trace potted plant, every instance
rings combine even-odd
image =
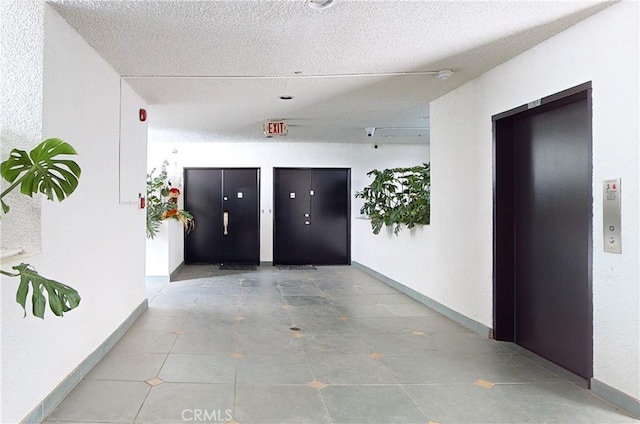
[[[146,228],[147,238],[153,239],[157,234],[160,228],[162,221],[169,219],[175,219],[182,223],[187,234],[195,228],[195,222],[193,216],[189,211],[178,208],[178,200],[180,193],[180,189],[170,186],[166,172],[161,172],[158,176],[154,176],[155,168],[147,176],[147,202],[146,209],[147,213]]]
[[[426,163],[420,166],[379,170],[375,169],[369,172],[367,176],[373,175],[374,179],[371,184],[355,194],[356,198],[361,198],[366,200],[359,212],[365,215],[371,220],[372,231],[378,235],[383,225],[393,227],[394,234],[398,234],[404,223],[409,229],[417,225],[428,225],[430,221],[430,164]]]

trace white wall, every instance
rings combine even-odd
[[[639,85],[638,2],[623,2],[613,6],[541,44],[431,104],[432,204],[432,226],[428,243],[437,248],[437,261],[433,261],[430,276],[413,288],[488,326],[492,326],[492,137],[491,116],[588,81],[593,83],[593,239],[594,378],[635,398],[640,399],[640,339],[639,204]],[[602,218],[602,179],[622,177],[623,201],[623,255],[603,253]],[[416,239],[416,247],[421,249],[423,241]]]
[[[184,225],[176,220],[171,219],[168,224],[169,237],[172,242],[168,246],[168,267],[167,271],[169,276],[184,262]],[[181,205],[179,206],[182,208],[185,206]]]
[[[154,238],[146,240],[146,277],[160,277],[168,281],[171,274],[181,265],[184,260],[184,228],[181,222],[171,219],[162,221],[158,232]]]
[[[273,167],[338,167],[351,168],[352,184],[352,195],[371,182],[366,173],[375,168],[379,169],[392,167],[417,165],[429,161],[429,145],[382,145],[376,150],[369,144],[333,143],[298,143],[290,139],[284,142],[266,141],[262,143],[213,142],[209,143],[180,142],[181,137],[180,133],[166,134],[156,133],[155,138],[150,134],[149,143],[149,168],[158,167],[164,159],[176,157],[180,167],[260,167],[261,195],[261,261],[273,261],[273,214]],[[352,222],[352,260],[358,261],[363,246],[357,242],[360,232],[370,232],[370,222],[355,218]],[[362,201],[352,196],[352,216],[357,218]],[[167,139],[177,140],[175,142],[157,141]],[[177,154],[171,153],[175,149],[179,150]],[[389,247],[381,246],[383,250]]]
[[[28,414],[68,375],[118,327],[144,299],[144,218],[144,211],[137,209],[135,199],[120,194],[119,155],[120,135],[129,143],[126,158],[122,163],[125,188],[128,193],[143,191],[145,186],[146,130],[139,127],[137,109],[145,104],[127,85],[123,86],[121,99],[120,77],[53,9],[46,5],[35,14],[44,14],[40,24],[36,19],[27,30],[40,31],[44,22],[44,75],[42,109],[42,137],[60,137],[74,146],[79,154],[76,159],[82,170],[79,187],[73,195],[62,203],[42,201],[41,253],[25,259],[36,267],[40,273],[72,286],[80,292],[83,300],[78,308],[59,318],[47,311],[44,321],[33,317],[22,318],[22,310],[14,301],[16,282],[2,277],[2,422],[18,422]],[[135,115],[124,114],[120,124],[121,101],[123,111],[135,110]],[[22,62],[22,66],[28,68],[31,64]]]
[[[4,1],[0,3],[0,44],[1,48],[0,55],[0,130],[2,159],[8,157],[10,151],[15,148],[27,151],[34,147],[37,141],[41,141],[42,132],[41,121],[42,109],[43,47],[44,43],[43,4],[38,2]],[[32,199],[20,195],[18,189],[4,199],[11,208],[12,212],[1,219],[2,238],[0,240],[2,249],[13,249],[20,248],[31,253],[36,252],[40,249],[40,233],[36,230],[40,225],[40,198]],[[26,223],[21,229],[19,223]]]
[[[169,266],[169,260],[168,253],[170,241],[169,236],[169,221],[163,221],[153,239],[148,238],[146,241],[146,260],[145,275],[149,277],[163,277],[168,278],[170,273]]]

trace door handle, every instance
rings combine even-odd
[[[229,212],[224,212],[223,215],[223,219],[224,235],[228,235],[229,216]]]

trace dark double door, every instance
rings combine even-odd
[[[260,258],[259,193],[259,170],[254,168],[235,168],[231,169],[211,168],[185,168],[185,208],[193,214],[196,227],[185,239],[185,263],[191,264],[204,263],[230,263],[259,264]]]
[[[339,168],[274,168],[274,264],[299,265],[306,264],[323,265],[350,264],[350,170]]]
[[[495,121],[496,141],[496,216],[495,334],[497,339],[512,341],[587,379],[592,375],[591,249],[592,244],[591,121],[590,85],[553,96],[536,109],[526,110]]]

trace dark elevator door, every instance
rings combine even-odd
[[[512,145],[511,150],[513,163],[505,165],[512,171],[512,207],[513,220],[495,224],[512,226],[513,265],[511,269],[513,316],[510,318],[499,310],[496,325],[498,339],[508,339],[500,329],[512,324],[499,322],[505,318],[513,320],[513,341],[588,380],[592,375],[592,323],[590,278],[592,193],[591,188],[591,124],[590,103],[586,93],[582,93],[532,111],[516,115],[507,123]],[[499,293],[504,293],[504,287],[498,285],[496,303],[509,302]],[[497,248],[498,262],[502,258]],[[502,160],[510,160],[506,154]],[[499,199],[496,207],[501,208]],[[495,272],[503,272],[504,267]]]
[[[260,235],[259,231],[259,170],[254,168],[246,169],[189,168],[185,170],[185,208],[194,215],[196,227],[185,239],[185,263],[236,263],[259,264]]]
[[[350,169],[323,168],[303,169],[275,168],[274,176],[274,264],[309,264],[322,265],[349,264],[350,260],[349,246],[350,186]]]

